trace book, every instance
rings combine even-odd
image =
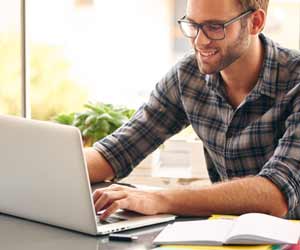
[[[297,244],[300,236],[300,223],[260,213],[248,213],[235,218],[229,218],[209,220],[200,220],[177,222],[170,224],[154,239],[153,243],[157,245],[211,245],[215,246],[226,245],[251,245],[274,244]]]
[[[246,245],[240,246],[242,245],[236,245],[208,246],[204,246],[196,245],[198,246],[192,245],[163,245],[152,249],[153,250],[283,250],[283,248],[274,248],[272,245]],[[293,250],[289,248],[286,249],[284,248],[286,250]],[[295,246],[293,245],[287,245],[290,246]]]

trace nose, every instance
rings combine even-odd
[[[201,29],[199,29],[199,31],[195,39],[194,40],[194,45],[199,48],[203,46],[204,45],[209,45],[207,44],[211,43],[211,41]]]

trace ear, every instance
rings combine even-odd
[[[250,19],[249,17],[250,34],[255,35],[260,33],[263,29],[265,25],[266,19],[266,14],[264,10],[263,9],[259,9],[257,10],[251,14]]]

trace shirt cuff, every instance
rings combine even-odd
[[[115,152],[112,151],[109,146],[104,140],[96,142],[93,144],[93,148],[97,151],[106,159],[113,169],[115,176],[114,180],[117,180],[125,177],[129,175],[133,168],[134,167],[129,166],[123,167],[120,160],[117,159],[120,158],[120,153],[119,155],[115,155]]]
[[[266,178],[273,182],[279,189],[285,197],[288,204],[288,208],[289,212],[293,210],[298,206],[299,202],[300,183],[300,179],[299,170],[292,166],[290,166],[278,160],[273,160],[267,162],[262,169],[258,175]]]

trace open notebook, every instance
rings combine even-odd
[[[204,220],[200,220],[184,222],[176,222],[166,227],[154,240],[154,244],[161,245],[161,244],[184,245],[223,245],[230,244],[241,245],[278,244],[297,244],[300,236],[300,222],[293,222],[269,215],[257,213],[248,213],[233,219]]]

